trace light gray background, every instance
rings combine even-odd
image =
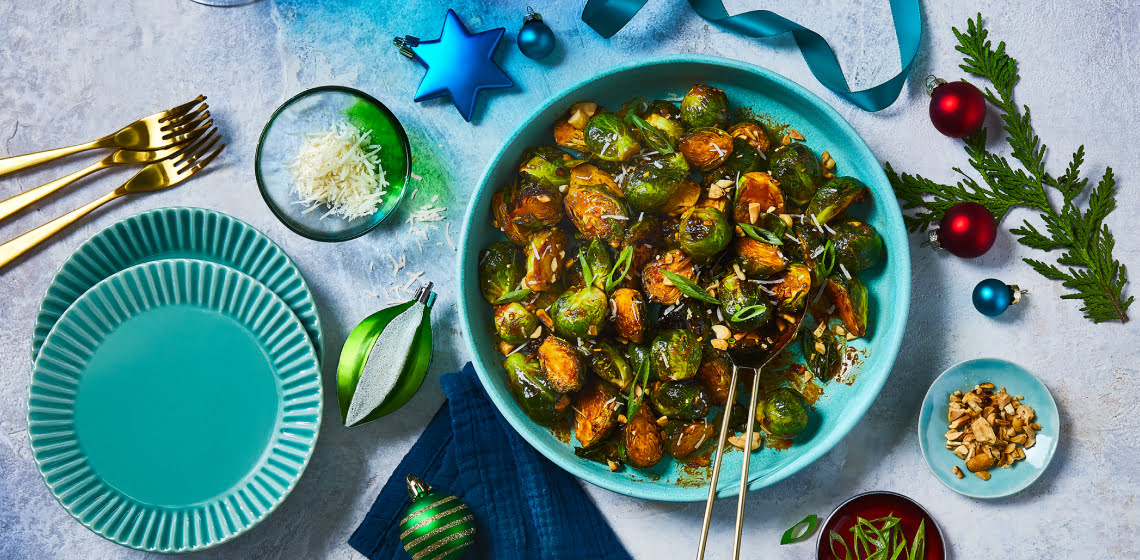
[[[442,289],[434,316],[438,350],[424,389],[398,414],[350,431],[340,427],[331,397],[317,451],[302,481],[278,511],[247,535],[195,557],[286,558],[360,558],[345,542],[398,462],[443,400],[436,379],[465,362],[466,349],[456,326],[453,253],[435,231],[422,256],[408,235],[395,236],[407,211],[369,236],[334,246],[302,239],[277,222],[258,196],[252,170],[257,134],[275,106],[303,88],[334,82],[368,90],[392,108],[410,131],[424,194],[439,193],[457,227],[470,190],[498,144],[524,113],[556,90],[607,65],[653,54],[696,52],[749,60],[793,78],[836,106],[883,161],[948,182],[951,167],[967,165],[958,142],[939,136],[929,123],[921,78],[932,71],[948,79],[961,78],[951,29],[983,9],[994,37],[1005,40],[1024,70],[1017,101],[1031,105],[1038,132],[1051,149],[1048,167],[1058,173],[1076,146],[1086,144],[1089,171],[1113,165],[1120,185],[1119,208],[1107,221],[1117,237],[1117,257],[1140,275],[1137,232],[1136,93],[1140,88],[1140,7],[1131,1],[985,3],[974,1],[926,3],[923,49],[902,98],[887,110],[869,114],[840,101],[813,80],[789,37],[758,42],[723,33],[699,20],[683,2],[655,1],[612,41],[602,40],[577,19],[582,2],[532,2],[559,36],[560,46],[548,62],[532,62],[504,43],[498,56],[519,87],[482,96],[473,125],[464,123],[447,102],[411,103],[422,69],[397,55],[388,42],[396,34],[435,38],[447,7],[453,7],[474,31],[505,25],[513,42],[526,2],[271,2],[233,9],[206,8],[183,0],[136,2],[42,0],[0,3],[0,156],[25,153],[98,137],[135,118],[205,92],[231,146],[213,172],[171,192],[114,203],[0,276],[0,558],[139,558],[145,556],[101,539],[73,520],[53,499],[32,462],[25,429],[28,346],[38,301],[60,263],[86,238],[124,216],[162,205],[198,205],[229,212],[266,232],[292,255],[316,291],[333,359],[349,329],[383,303],[361,292],[378,292],[396,282],[382,265],[383,252],[407,252],[410,270],[423,269]],[[749,496],[743,557],[811,558],[811,544],[777,547],[780,532],[810,512],[826,516],[841,500],[865,490],[886,489],[910,495],[933,511],[958,558],[1125,558],[1137,555],[1138,412],[1136,323],[1093,325],[1082,318],[1075,303],[1058,299],[1062,288],[1035,275],[1019,258],[1032,254],[1003,231],[989,255],[970,262],[912,245],[913,293],[908,330],[897,364],[878,403],[835,450],[790,479]],[[931,379],[953,363],[980,356],[1008,358],[1036,372],[1054,393],[1063,422],[1060,446],[1052,465],[1036,484],[1012,498],[982,502],[955,494],[933,479],[920,455],[914,429],[920,401]],[[897,71],[898,55],[884,2],[778,0],[760,3],[821,32],[831,42],[855,87],[871,85]],[[631,552],[638,558],[689,557],[697,537],[704,504],[667,504],[635,500],[585,485]],[[2,225],[6,239],[109,191],[127,175],[108,172]],[[1032,290],[1030,301],[994,320],[979,315],[968,302],[974,283],[993,276]],[[0,179],[0,196],[10,196],[84,165],[74,158],[60,165]],[[734,508],[725,501],[714,516],[710,558],[728,557]],[[1008,229],[1030,214],[1017,210],[1003,223]],[[332,395],[332,360],[328,360],[325,386]],[[734,14],[750,3],[729,2]]]

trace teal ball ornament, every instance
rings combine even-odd
[[[1008,285],[997,279],[990,278],[979,282],[973,291],[972,298],[974,307],[983,314],[991,317],[1002,314],[1008,307],[1019,302],[1025,291],[1020,289],[1015,285]]]
[[[526,56],[532,59],[538,60],[547,56],[553,51],[556,41],[553,31],[543,21],[541,16],[528,6],[528,13],[524,20],[524,24],[518,33],[516,41],[521,52]]]

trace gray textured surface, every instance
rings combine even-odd
[[[1023,6],[984,6],[977,1],[927,3],[924,48],[903,98],[886,111],[869,115],[837,100],[813,81],[789,38],[755,42],[725,34],[702,23],[680,2],[654,2],[611,42],[601,40],[576,19],[581,2],[536,3],[562,42],[549,62],[536,64],[505,44],[499,56],[520,87],[484,97],[470,126],[445,101],[415,105],[409,99],[422,70],[394,54],[387,40],[406,33],[434,38],[446,7],[453,6],[474,30],[506,25],[511,41],[526,3],[479,1],[386,3],[270,2],[234,9],[209,9],[183,0],[136,2],[42,0],[0,3],[0,155],[19,154],[98,136],[135,117],[205,92],[231,146],[218,169],[178,190],[112,205],[0,276],[0,516],[0,558],[138,558],[145,556],[105,541],[75,522],[57,505],[34,468],[24,427],[31,324],[43,291],[60,263],[86,238],[122,216],[164,205],[199,205],[228,212],[265,231],[292,255],[315,289],[333,358],[349,328],[381,304],[361,291],[380,292],[395,282],[382,265],[383,252],[403,252],[443,288],[434,318],[439,351],[424,389],[398,415],[348,431],[339,426],[331,399],[317,452],[302,481],[280,509],[250,533],[198,557],[285,558],[358,558],[345,541],[395,466],[443,399],[435,379],[464,361],[466,350],[454,324],[453,254],[435,231],[423,255],[394,222],[359,240],[332,246],[301,239],[278,224],[259,198],[251,170],[259,127],[280,102],[302,88],[331,82],[355,86],[377,95],[401,117],[412,138],[423,195],[438,194],[456,223],[486,159],[523,113],[553,92],[602,66],[653,53],[697,52],[744,59],[783,73],[833,102],[883,160],[948,182],[950,166],[966,164],[957,142],[939,136],[928,123],[920,78],[930,72],[958,79],[951,27],[984,8],[989,27],[1023,63],[1019,101],[1033,106],[1038,131],[1053,151],[1048,166],[1055,171],[1081,142],[1088,146],[1088,170],[1114,165],[1120,185],[1120,207],[1108,222],[1117,235],[1117,257],[1140,274],[1135,133],[1140,122],[1133,105],[1140,86],[1140,8],[1128,0],[1097,3],[1049,1]],[[745,557],[811,558],[810,545],[775,547],[780,531],[808,513],[825,514],[850,495],[874,488],[905,492],[933,511],[959,558],[1128,558],[1140,551],[1135,487],[1140,483],[1136,383],[1139,338],[1135,324],[1094,326],[1081,318],[1075,303],[1059,301],[1060,286],[1035,276],[1019,258],[1032,254],[1003,232],[990,254],[970,263],[912,246],[914,290],[907,338],[882,398],[845,441],[815,464],[774,487],[751,494],[744,532]],[[1058,401],[1064,424],[1058,455],[1041,480],[1020,495],[997,501],[970,500],[945,489],[930,475],[919,454],[914,425],[926,385],[948,365],[980,355],[1018,361],[1042,378]],[[888,16],[878,2],[779,2],[764,3],[820,32],[832,42],[854,85],[869,85],[890,74],[898,64]],[[636,558],[688,557],[697,536],[703,506],[638,501],[586,486]],[[100,175],[2,226],[7,238],[100,195],[125,177],[122,172]],[[973,311],[968,296],[975,282],[992,275],[1032,290],[1030,302],[991,321]],[[0,196],[10,196],[82,165],[73,161],[0,180]],[[732,506],[724,502],[715,515],[710,558],[725,558],[731,545]],[[1019,210],[1006,219],[1007,227],[1028,216]]]

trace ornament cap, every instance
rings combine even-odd
[[[1011,284],[1009,287],[1012,293],[1011,300],[1011,305],[1017,305],[1022,299],[1026,295],[1030,292],[1027,290],[1021,289],[1015,284]]]
[[[406,477],[406,482],[409,494],[413,500],[426,493],[431,492],[432,488],[429,484],[412,474],[408,474]]]
[[[932,74],[927,76],[925,80],[925,84],[926,92],[928,96],[932,96],[934,91],[937,87],[946,83],[947,81]]]
[[[532,7],[528,6],[527,9],[527,14],[524,19],[524,24],[534,21],[540,22],[542,21],[542,17],[540,13],[534,11]]]
[[[424,304],[428,309],[432,307],[436,298],[436,294],[432,290],[434,284],[432,282],[428,282],[425,286],[421,287],[414,299]]]
[[[938,228],[931,228],[928,232],[928,241],[931,246],[933,250],[938,251],[944,250],[944,249],[939,241]]]

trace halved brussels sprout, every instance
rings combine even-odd
[[[569,185],[571,189],[588,186],[592,186],[597,187],[617,198],[624,197],[624,193],[620,189],[612,175],[598,166],[590,163],[585,163],[574,167],[571,171]]]
[[[807,405],[800,393],[788,387],[781,387],[772,393],[766,400],[762,409],[761,427],[767,432],[777,437],[788,439],[794,438],[806,428],[809,420],[809,415]]]
[[[822,182],[822,177],[819,160],[812,150],[804,144],[794,142],[776,149],[769,161],[770,174],[775,178],[787,199],[801,206],[807,204],[819,189]]]
[[[576,394],[575,415],[573,427],[575,436],[583,448],[588,448],[603,440],[608,433],[618,424],[618,409],[623,402],[618,392],[610,384],[592,381]]]
[[[836,177],[825,182],[813,196],[806,210],[808,215],[814,215],[819,224],[824,224],[847,209],[851,204],[868,199],[871,191],[861,182],[857,179],[852,177]]]
[[[787,268],[789,262],[778,246],[756,240],[749,237],[740,237],[735,240],[733,247],[737,257],[737,262],[746,275],[756,277],[767,277],[777,273]]]
[[[554,303],[552,307],[552,314],[556,332],[564,336],[577,338],[597,336],[602,332],[609,310],[607,297],[602,290],[594,287],[587,287],[576,290],[569,290],[561,295]]]
[[[759,285],[753,282],[741,279],[734,274],[730,273],[721,279],[717,294],[722,304],[723,315],[726,320],[724,324],[728,326],[733,332],[742,332],[754,330],[765,324],[771,318],[772,310],[768,302],[767,295],[759,289]]]
[[[493,225],[502,231],[507,238],[512,242],[518,245],[525,245],[529,239],[530,231],[524,231],[512,218],[510,214],[510,207],[508,203],[509,199],[504,191],[498,191],[493,195],[491,204],[493,215]]]
[[[520,352],[508,356],[503,363],[514,398],[529,417],[540,424],[547,426],[556,425],[565,418],[566,411],[570,408],[571,402],[569,397],[556,391],[547,384],[543,378],[541,364],[533,356]]]
[[[734,179],[736,173],[742,174],[751,172],[767,170],[767,160],[748,142],[734,135],[732,153],[722,166],[713,171],[723,172],[727,178],[729,172]]]
[[[725,163],[733,152],[733,138],[726,131],[716,128],[700,128],[687,133],[680,141],[679,148],[689,165],[703,171],[709,171]]]
[[[513,302],[495,307],[494,314],[494,321],[498,334],[503,341],[513,345],[521,344],[531,339],[541,326],[537,317],[522,304],[517,302]]]
[[[527,150],[523,157],[523,162],[519,168],[520,176],[539,181],[544,181],[555,186],[568,184],[569,180],[570,168],[579,164],[581,160],[574,159],[570,154],[554,146],[539,146]]]
[[[520,176],[520,181],[512,191],[513,196],[509,203],[510,210],[509,219],[519,226],[521,231],[533,232],[543,228],[557,225],[561,221],[563,214],[563,198],[557,187],[548,182]]]
[[[557,145],[580,152],[584,152],[588,151],[583,131],[570,124],[568,120],[564,119],[559,121],[554,125],[553,132],[553,136]]]
[[[654,466],[664,455],[662,430],[656,423],[650,412],[651,407],[644,404],[638,408],[637,413],[626,426],[624,436],[624,444],[626,458],[629,464],[638,468],[648,468]]]
[[[484,249],[479,256],[479,264],[478,273],[480,289],[485,299],[492,304],[504,295],[519,288],[520,284],[526,271],[522,250],[518,247],[506,242],[497,242]]]
[[[679,302],[683,294],[665,276],[662,271],[668,271],[692,280],[696,278],[695,268],[689,256],[680,250],[672,250],[661,255],[642,270],[642,282],[644,291],[651,302],[667,305],[673,305]]]
[[[837,273],[828,278],[826,287],[829,298],[835,306],[839,317],[843,322],[847,331],[859,338],[866,334],[868,311],[868,293],[864,284],[855,276],[848,277],[842,273]]]
[[[806,265],[797,263],[790,265],[780,278],[780,283],[769,285],[774,293],[774,297],[780,310],[791,311],[799,310],[804,304],[812,285],[810,269]]]
[[[730,243],[732,233],[727,220],[723,213],[713,207],[693,207],[683,214],[680,220],[676,237],[681,250],[698,261],[705,261],[722,251]]]
[[[702,192],[700,186],[689,178],[685,178],[678,186],[673,195],[669,197],[659,210],[662,213],[671,216],[679,216],[691,208],[695,206],[700,199]]]
[[[645,304],[639,291],[628,288],[620,288],[613,292],[611,299],[614,313],[613,320],[615,329],[619,337],[633,343],[638,344],[643,341],[646,328],[645,321]]]
[[[651,113],[644,117],[648,123],[663,134],[670,142],[674,146],[679,142],[685,130],[683,123],[680,120],[678,111],[676,116],[670,116],[655,112]],[[667,105],[672,106],[671,104],[666,103]]]
[[[713,424],[703,421],[696,421],[670,420],[664,427],[664,442],[666,452],[673,457],[683,459],[691,455],[707,442],[712,441],[716,430]]]
[[[616,247],[623,237],[623,232],[629,219],[625,205],[617,198],[598,187],[591,186],[571,187],[565,198],[565,206],[569,219],[580,232],[589,239],[601,239]]]
[[[752,172],[741,176],[734,199],[734,211],[733,215],[735,222],[753,225],[759,225],[761,215],[768,213],[778,214],[783,212],[785,207],[784,198],[781,189],[782,185],[773,179],[772,175],[762,172]]]
[[[766,154],[769,150],[771,146],[771,140],[766,126],[757,121],[751,120],[746,120],[732,125],[729,129],[729,133],[735,138],[741,139],[745,141],[761,154]]]
[[[574,258],[572,263],[568,268],[569,280],[572,286],[585,287],[584,272],[581,265],[583,259],[587,262],[593,274],[593,282],[592,286],[605,289],[606,277],[612,267],[613,263],[608,247],[597,240],[593,240],[587,245],[583,245],[579,247],[578,255]]]
[[[657,322],[660,329],[679,329],[691,333],[696,339],[704,341],[710,340],[711,325],[720,320],[715,317],[715,311],[709,304],[689,298],[682,301],[677,304],[661,308]]]
[[[727,125],[729,121],[727,96],[722,90],[703,84],[695,84],[684,97],[680,106],[682,120],[688,128],[714,127],[722,127]]]
[[[816,377],[825,381],[830,380],[839,370],[844,357],[846,346],[846,340],[827,329],[825,324],[821,324],[821,328],[813,332],[805,330],[801,336],[802,342],[802,353],[805,359],[805,366]]]
[[[835,252],[836,266],[843,265],[849,272],[853,273],[867,269],[878,263],[882,256],[883,246],[882,239],[874,228],[868,224],[855,220],[849,220],[832,226],[835,232],[831,237]]]
[[[586,342],[585,353],[586,359],[594,373],[600,378],[614,385],[624,392],[629,390],[635,378],[635,373],[622,353],[613,345],[604,341]]]
[[[550,387],[559,392],[566,393],[576,391],[581,388],[585,380],[585,373],[579,353],[570,343],[563,339],[555,336],[547,336],[538,348],[538,356],[543,369],[544,377]]]
[[[651,399],[653,406],[659,413],[672,419],[694,420],[703,419],[707,416],[709,408],[708,396],[700,384],[695,380],[690,379],[681,381],[667,381],[662,383],[652,392]]]
[[[631,207],[643,211],[653,211],[663,207],[688,177],[688,165],[681,153],[666,156],[657,155],[639,160],[631,171],[624,177],[622,188]]]
[[[611,161],[627,161],[642,148],[630,129],[618,116],[612,113],[597,113],[589,121],[584,131],[585,142],[590,152],[600,159]]]
[[[536,292],[548,289],[555,285],[561,271],[561,261],[566,255],[566,247],[567,239],[565,234],[559,230],[553,229],[547,229],[534,234],[529,240],[525,248],[525,276],[523,280],[523,286]]]
[[[658,334],[651,346],[654,362],[654,367],[661,379],[668,380],[683,380],[693,377],[700,365],[702,352],[701,344],[697,337],[688,331],[677,329],[669,329]]]
[[[697,373],[697,379],[707,393],[711,404],[718,406],[724,406],[727,402],[732,373],[732,366],[727,354],[723,351],[712,348],[707,348],[702,353],[702,361]]]

